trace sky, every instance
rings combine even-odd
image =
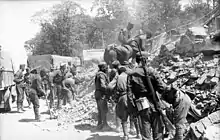
[[[46,0],[30,1],[25,0],[21,1],[17,0],[12,0],[14,1],[0,1],[0,44],[2,47],[2,49],[10,52],[15,65],[15,69],[18,69],[19,64],[24,63],[26,63],[27,57],[26,52],[24,48],[24,42],[34,37],[35,34],[40,30],[39,26],[30,21],[32,15],[33,15],[38,11],[42,9],[51,7],[55,4],[61,3],[61,1],[59,0]],[[81,4],[83,8],[88,9],[92,6],[92,1],[94,0],[74,0]],[[182,0],[182,4],[187,4],[188,0]],[[133,0],[126,0],[128,4],[132,3]],[[88,12],[91,16],[95,14],[94,13]]]

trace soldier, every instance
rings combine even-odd
[[[117,60],[112,62],[112,67],[113,67],[111,71],[110,72],[109,77],[110,83],[112,81],[114,77],[118,75],[118,69],[120,65],[120,62]]]
[[[73,106],[73,99],[75,99],[75,95],[76,91],[75,88],[76,90],[75,84],[75,80],[73,76],[74,72],[75,72],[74,69],[70,69],[70,71],[67,75],[69,76],[65,76],[67,77],[63,80],[62,85],[63,85],[62,94],[64,94],[68,102],[71,106],[72,108]]]
[[[146,84],[146,77],[143,67],[146,71],[149,76],[150,74],[151,81],[154,88],[158,93],[162,94],[166,91],[170,91],[170,87],[166,86],[162,81],[160,77],[156,71],[151,68],[146,67],[141,65],[141,59],[146,59],[146,55],[144,58],[140,56],[139,52],[136,57],[136,62],[138,63],[138,67],[134,69],[130,74],[129,72],[128,81],[128,98],[129,112],[133,113],[135,115],[139,115],[140,126],[142,138],[142,140],[146,140],[151,139],[151,130],[152,128],[153,138],[155,140],[161,140],[164,138],[163,134],[164,128],[164,124],[162,120],[162,118],[158,110],[159,108],[160,110],[160,105],[159,103],[154,101],[154,96],[150,91],[148,86],[150,86]]]
[[[129,139],[128,134],[128,118],[129,114],[128,114],[127,97],[127,80],[126,67],[124,66],[120,66],[119,69],[119,75],[115,78],[116,80],[115,85],[113,80],[109,85],[109,88],[113,88],[115,89],[116,99],[116,104],[117,102],[116,109],[116,113],[117,115],[121,120],[122,127],[124,135],[123,140],[127,140]],[[139,129],[137,121],[135,121],[135,125],[137,134],[137,138],[140,138],[139,131]],[[130,123],[134,121],[135,120],[130,119]]]
[[[112,64],[113,67],[111,71],[110,70],[109,78],[110,82],[118,76],[118,69],[120,65],[120,63],[117,59],[116,61],[113,61]],[[113,109],[115,109],[115,117],[116,127],[115,131],[118,132],[119,132],[120,122],[120,120],[116,114],[116,103],[114,102],[112,102]],[[115,90],[111,91],[114,92],[114,91]]]
[[[30,79],[31,83],[30,90],[29,88],[29,93],[30,101],[32,102],[35,116],[35,120],[38,121],[42,121],[40,117],[39,108],[40,107],[39,102],[39,98],[43,96],[46,96],[46,94],[42,87],[41,78],[42,77],[38,74],[36,69],[35,69],[31,71]]]
[[[172,104],[174,110],[173,114],[174,118],[173,118],[176,129],[176,134],[175,132],[174,140],[183,140],[183,136],[185,132],[187,127],[186,126],[187,120],[186,118],[189,111],[189,109],[191,105],[191,100],[189,96],[184,92],[178,89],[173,88],[172,87],[171,92],[167,92],[163,94],[162,93],[162,98],[167,102],[171,104]]]
[[[129,22],[127,26],[127,28],[123,29],[122,28],[119,34],[118,39],[122,46],[125,45],[129,45],[130,40],[131,36],[131,30],[132,30],[134,26],[135,25]]]
[[[31,102],[29,97],[29,93],[28,93],[30,86],[30,69],[28,68],[26,68],[26,73],[24,75],[25,91],[26,97],[28,103],[28,107],[30,110],[31,106]]]
[[[16,73],[14,77],[14,81],[16,84],[17,100],[17,110],[20,114],[21,113],[26,110],[23,109],[24,91],[25,89],[24,81],[24,77],[23,73],[25,69],[25,64],[21,64],[20,67],[20,68]]]
[[[63,104],[63,98],[64,98],[61,92],[62,88],[62,82],[65,78],[65,76],[68,71],[66,70],[66,66],[65,64],[61,64],[60,69],[61,70],[57,70],[53,72],[52,73],[50,76],[51,83],[54,83],[56,88],[57,98],[58,96],[58,101],[57,108],[60,109],[61,109],[61,108]]]
[[[97,66],[99,67],[99,71],[96,73],[95,82],[95,97],[97,105],[98,113],[98,119],[97,130],[111,130],[111,129],[107,122],[107,117],[108,107],[107,103],[108,97],[107,92],[107,88],[109,81],[106,73],[108,72],[108,67],[106,63],[101,63]]]

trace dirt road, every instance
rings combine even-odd
[[[40,100],[40,104],[41,106],[40,110],[42,118],[46,119],[45,120],[44,122],[35,122],[33,121],[34,117],[34,113],[32,109],[25,108],[26,111],[23,113],[17,113],[16,110],[16,103],[12,104],[12,111],[8,113],[2,114],[0,114],[0,140],[40,140],[38,139],[45,140],[51,139],[56,140],[109,140],[120,140],[120,136],[122,136],[122,133],[108,132],[95,132],[91,131],[91,129],[80,127],[80,129],[76,129],[78,127],[70,126],[67,128],[62,128],[58,127],[58,123],[57,120],[51,120],[50,121],[49,116],[46,112],[47,112],[47,109],[46,104],[44,100]],[[129,136],[132,137],[130,138],[135,140],[134,136]],[[82,126],[85,124],[78,124],[78,126]],[[27,105],[26,101],[25,103],[25,107]]]

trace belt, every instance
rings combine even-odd
[[[127,92],[117,92],[119,93],[119,97],[123,96],[127,94]]]

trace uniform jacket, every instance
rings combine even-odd
[[[128,81],[128,98],[132,105],[135,106],[134,100],[133,100],[135,95],[135,99],[139,99],[141,97],[147,97],[153,110],[155,110],[155,108],[153,104],[153,97],[151,93],[150,94],[149,89],[146,85],[147,82],[146,79],[143,68],[140,66],[136,68],[130,74],[129,72]],[[150,77],[151,82],[156,93],[157,92],[160,94],[164,94],[164,93],[169,91],[170,89],[170,87],[166,86],[166,85],[162,80],[157,72],[152,68],[146,68],[146,70],[148,74]]]
[[[21,69],[17,71],[14,76],[14,82],[15,82],[17,86],[24,86],[24,75]]]
[[[30,74],[30,78],[31,84],[30,88],[35,90],[36,91],[38,96],[40,97],[45,95],[45,92],[42,87],[42,82],[41,78],[39,74]]]
[[[121,29],[121,30],[118,36],[118,41],[119,39],[120,43],[124,44],[128,44],[128,39],[132,38],[131,37],[131,31],[129,31],[125,28],[126,29]]]
[[[107,88],[109,81],[107,76],[104,72],[100,71],[98,72],[97,73],[95,79],[95,97],[97,100],[102,98],[103,96],[107,94]]]

